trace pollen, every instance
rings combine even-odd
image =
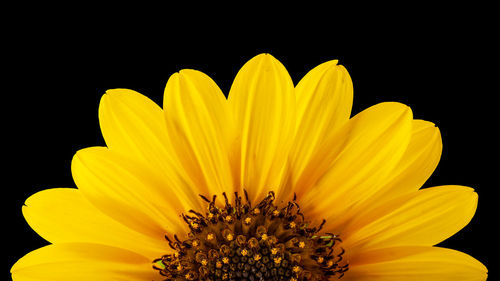
[[[325,281],[335,277],[341,278],[349,268],[347,262],[341,258],[345,251],[340,247],[341,239],[331,233],[319,233],[325,221],[317,226],[311,224],[300,211],[298,203],[294,201],[282,205],[274,204],[275,193],[271,191],[263,200],[252,206],[245,191],[246,204],[236,192],[234,204],[230,203],[227,195],[223,192],[225,207],[215,203],[216,195],[210,202],[209,197],[201,196],[208,204],[205,214],[191,209],[188,214],[181,215],[190,228],[187,239],[183,241],[175,234],[172,240],[167,234],[165,237],[170,247],[174,250],[174,254],[168,254],[154,260],[153,268],[159,271],[166,281],[236,281],[240,280],[253,281]]]

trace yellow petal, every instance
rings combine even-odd
[[[412,113],[408,107],[399,103],[382,103],[371,107],[355,116],[342,128],[327,141],[313,158],[299,178],[296,184],[301,203],[310,212],[324,218],[335,218],[329,221],[329,226],[333,227],[343,219],[348,219],[341,215],[348,209],[367,200],[377,191],[401,158],[410,140],[412,123]]]
[[[99,119],[102,133],[108,147],[112,150],[136,159],[149,163],[154,168],[171,168],[167,163],[172,163],[173,150],[169,145],[167,135],[165,122],[162,109],[151,100],[144,96],[134,91],[126,89],[115,89],[113,90],[108,90],[101,100],[99,108]]]
[[[139,232],[154,238],[161,237],[166,233],[184,233],[185,225],[179,217],[180,213],[195,205],[199,201],[196,197],[192,198],[184,194],[187,190],[175,187],[174,182],[170,182],[167,174],[159,174],[138,162],[129,159],[106,148],[94,147],[78,151],[72,160],[72,173],[76,184],[87,199],[101,211],[123,224]]]
[[[339,128],[343,126],[349,119],[351,112],[353,97],[353,89],[351,79],[347,71],[343,66],[337,65],[337,60],[324,63],[316,67],[306,74],[298,84],[295,89],[297,101],[297,132],[291,153],[293,172],[295,174],[301,174],[306,165],[317,150],[326,139]]]
[[[376,280],[385,281],[398,281],[402,280],[409,281],[450,281],[454,280],[473,281],[483,281],[487,279],[487,270],[485,266],[475,259],[468,255],[461,252],[449,249],[434,247],[427,247],[409,246],[407,247],[397,247],[378,250],[364,253],[357,258],[351,261],[351,267],[344,276],[345,280],[354,281],[372,281]]]
[[[238,73],[231,87],[228,99],[235,119],[235,127],[241,138],[236,150],[233,162],[239,169],[239,173],[236,177],[236,182],[239,187],[247,189],[251,198],[261,199],[270,189],[279,192],[287,165],[288,154],[293,140],[295,128],[295,100],[293,84],[289,74],[281,63],[269,54],[262,54],[255,57],[245,64]]]
[[[208,196],[225,192],[232,193],[233,185],[229,160],[229,147],[232,140],[232,121],[230,117],[227,102],[222,92],[211,78],[198,71],[186,69],[172,75],[166,84],[164,99],[164,110],[168,134],[182,165],[190,177],[204,194]]]
[[[342,216],[349,217],[361,217],[373,212],[373,210],[380,206],[385,205],[387,201],[407,193],[415,192],[420,188],[431,175],[439,162],[442,150],[442,143],[439,129],[431,122],[420,120],[413,120],[411,140],[406,150],[401,159],[388,176],[386,182],[381,183],[380,190],[369,200],[349,210]]]
[[[23,214],[31,228],[35,230],[38,234],[51,243],[84,242],[108,245],[131,250],[142,254],[152,259],[159,257],[171,250],[166,244],[165,240],[160,238],[156,239],[143,235],[121,224],[109,217],[105,215],[88,202],[83,196],[79,190],[67,188],[55,188],[41,191],[29,197],[22,208]]]
[[[408,245],[416,245],[429,246],[434,245],[450,237],[468,224],[476,211],[478,197],[472,188],[461,186],[440,186],[420,190],[412,196],[403,196],[385,204],[368,215],[355,221],[345,230],[344,241],[351,249],[357,248],[370,249],[393,246]]]
[[[411,139],[407,149],[400,161],[392,172],[390,180],[383,185],[386,192],[382,196],[388,196],[395,197],[401,194],[418,190],[432,174],[439,162],[442,150],[442,143],[440,131],[433,123],[422,120],[413,120],[413,129]]]
[[[11,269],[12,277],[13,281],[43,281],[47,280],[58,281],[74,280],[75,281],[86,281],[90,280],[99,281],[122,280],[138,281],[151,280],[162,280],[161,276],[156,271],[151,268],[152,261],[145,257],[130,251],[118,248],[108,246],[86,243],[64,243],[62,244],[55,244],[44,247],[29,253],[18,261]]]
[[[168,138],[166,124],[163,111],[158,105],[146,97],[134,91],[125,89],[108,90],[102,98],[99,109],[99,119],[103,136],[109,149],[120,154],[126,155],[130,158],[148,165],[150,170],[165,174],[170,180],[176,182],[170,186],[184,190],[184,193],[191,197],[197,197],[200,192],[197,185],[192,182],[184,169],[180,164],[175,154],[175,150]],[[195,207],[197,203],[190,207]]]

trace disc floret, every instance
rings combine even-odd
[[[342,239],[331,233],[319,234],[326,221],[324,220],[316,227],[310,227],[310,222],[306,221],[294,196],[293,200],[281,207],[275,204],[275,195],[272,191],[260,202],[253,207],[245,190],[245,204],[236,191],[235,195],[234,206],[230,204],[227,195],[223,193],[225,204],[221,207],[216,206],[216,194],[210,200],[204,196],[199,196],[209,204],[204,214],[191,210],[182,217],[190,229],[187,239],[182,241],[175,234],[173,239],[165,236],[170,247],[174,250],[174,254],[167,254],[155,260],[153,267],[168,280],[204,280],[215,281],[248,280],[288,280],[292,281],[307,280],[327,280],[333,276],[342,277],[348,269],[348,265],[343,259],[344,250],[339,245]]]

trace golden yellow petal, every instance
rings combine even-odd
[[[306,74],[298,84],[295,89],[297,101],[297,132],[291,153],[292,165],[292,173],[300,175],[313,155],[317,153],[323,142],[328,139],[330,135],[345,124],[349,119],[351,113],[353,98],[353,89],[351,79],[346,69],[342,65],[337,65],[337,60],[324,63],[316,67]]]
[[[241,188],[246,188],[249,192],[251,199],[262,199],[269,190],[274,190],[279,193],[287,166],[288,155],[293,139],[295,128],[295,100],[293,83],[288,73],[283,65],[269,54],[261,54],[247,62],[238,73],[231,87],[228,99],[235,121],[236,133],[241,136],[236,146],[232,162],[238,169],[234,170],[239,173],[235,175],[236,184]]]
[[[138,162],[132,160],[103,147],[93,147],[78,151],[72,160],[72,173],[76,184],[87,199],[101,211],[121,223],[143,234],[148,235],[154,238],[161,237],[166,233],[184,233],[186,226],[179,217],[180,213],[188,210],[200,202],[195,196],[190,195],[192,191],[177,185],[175,181],[171,181],[168,174],[159,174]]]
[[[388,196],[395,197],[401,194],[418,190],[432,174],[439,162],[442,150],[442,143],[440,131],[433,123],[422,120],[413,120],[413,129],[411,139],[407,149],[399,162],[391,173],[391,178],[384,186],[385,193],[380,195],[387,198]]]
[[[450,237],[468,224],[472,218],[476,210],[478,197],[472,188],[461,186],[440,186],[420,190],[411,196],[405,195],[389,202],[352,222],[344,231],[344,241],[352,251],[362,251],[359,249],[373,249],[392,246],[411,245],[432,246]]]
[[[343,216],[348,217],[361,217],[368,213],[372,213],[372,210],[386,204],[387,201],[407,193],[411,193],[417,191],[431,175],[439,162],[442,150],[442,143],[439,129],[431,122],[420,120],[413,120],[412,133],[410,142],[406,150],[401,159],[388,176],[386,182],[381,183],[380,189],[373,197],[359,205],[348,210]]]
[[[332,218],[328,224],[332,228],[343,219],[349,219],[342,215],[346,210],[369,199],[377,191],[401,158],[410,140],[412,124],[412,113],[409,107],[399,103],[382,103],[369,108],[353,117],[347,124],[323,144],[296,182],[297,190],[301,203],[308,212],[327,219]]]
[[[165,122],[162,109],[150,99],[134,91],[126,89],[116,89],[112,90],[108,90],[101,100],[99,108],[99,119],[102,133],[108,147],[112,150],[136,159],[151,164],[152,168],[159,168],[170,169],[169,163],[174,162],[172,153],[173,149],[169,146],[167,135]]]
[[[398,281],[402,280],[409,281],[450,281],[454,280],[475,281],[483,281],[487,279],[487,270],[485,266],[472,257],[461,252],[449,249],[434,247],[405,246],[407,247],[398,247],[381,249],[374,251],[366,252],[351,260],[351,265],[349,270],[345,275],[343,279],[350,281],[372,281],[376,280],[385,281]]]
[[[219,194],[226,192],[232,195],[233,185],[229,156],[230,143],[233,139],[234,132],[227,102],[222,92],[211,78],[198,71],[186,69],[172,75],[166,84],[164,99],[164,110],[168,135],[176,153],[185,171],[204,195]]]
[[[11,269],[12,277],[13,281],[43,281],[47,280],[56,281],[64,281],[68,280],[81,281],[86,281],[91,280],[98,281],[121,280],[139,281],[150,280],[162,280],[161,276],[151,268],[151,260],[143,256],[127,250],[108,246],[86,243],[64,243],[60,244],[54,244],[41,248],[29,253],[18,261]]]
[[[170,251],[170,249],[161,236],[155,239],[139,233],[119,223],[101,212],[88,202],[83,196],[79,190],[68,188],[55,188],[41,191],[33,195],[27,199],[22,209],[23,214],[31,228],[48,241],[52,243],[84,242],[108,245],[131,250],[142,254],[152,260]]]
[[[109,149],[113,151],[150,166],[149,169],[159,173],[167,174],[171,181],[175,181],[174,187],[182,188],[190,191],[190,196],[197,197],[200,192],[197,185],[193,183],[179,162],[174,149],[167,135],[167,128],[164,116],[163,111],[160,107],[148,98],[134,91],[126,89],[116,89],[107,91],[102,97],[99,109],[99,119],[103,136]]]

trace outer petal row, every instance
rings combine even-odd
[[[86,243],[61,243],[47,246],[31,252],[19,260],[11,269],[12,277],[13,281],[43,281],[47,280],[60,281],[72,280],[77,281],[84,281],[93,280],[98,281],[121,280],[139,281],[150,280],[154,280],[158,281],[162,279],[158,273],[151,269],[151,260],[133,252],[118,248],[108,246]]]
[[[472,188],[460,186],[440,186],[424,189],[387,201],[379,207],[360,214],[347,225],[343,231],[344,241],[352,253],[366,249],[370,249],[393,246],[412,245],[432,246],[450,237],[469,223],[476,210],[478,197]]]
[[[170,249],[165,241],[161,237],[153,238],[137,232],[121,224],[115,220],[107,216],[92,205],[85,199],[79,190],[67,188],[55,188],[41,191],[33,195],[27,199],[23,208],[23,214],[30,226],[41,236],[48,241],[52,243],[86,242],[107,245],[131,250],[135,252],[140,253],[151,259],[157,258],[170,251]]]
[[[72,163],[72,172],[75,182],[79,189],[92,204],[107,215],[138,232],[151,237],[163,237],[166,232],[184,233],[185,225],[178,217],[185,204],[189,206],[194,198],[184,196],[181,189],[176,189],[165,175],[159,174],[138,162],[103,147],[95,147],[81,150],[74,157]]]
[[[409,281],[449,281],[453,280],[476,281],[482,281],[487,279],[487,270],[485,266],[475,259],[466,254],[454,250],[435,247],[406,246],[381,249],[362,253],[357,260],[351,260],[351,265],[349,270],[345,276],[345,280],[352,281],[398,281],[402,280]]]

